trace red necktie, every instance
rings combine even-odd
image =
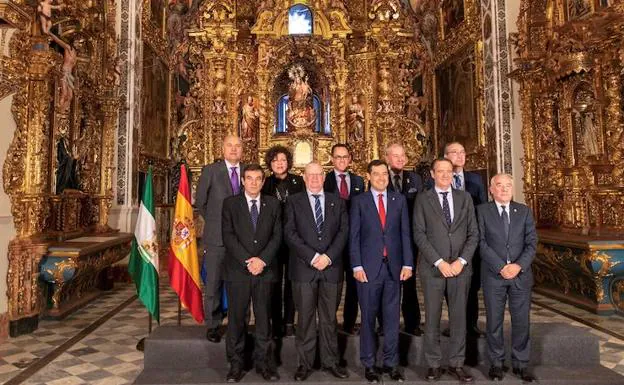
[[[378,194],[378,208],[379,216],[382,227],[382,229],[385,229],[386,221],[386,213],[384,204],[383,199],[383,194]],[[384,246],[383,254],[384,258],[387,257],[387,249],[385,245]]]
[[[341,181],[340,183],[339,192],[340,198],[347,200],[349,197],[348,187],[346,181],[346,175],[344,174],[340,174]]]

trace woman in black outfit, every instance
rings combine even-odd
[[[293,159],[292,154],[285,146],[277,145],[270,148],[265,155],[265,161],[272,173],[265,181],[261,192],[276,197],[282,204],[283,213],[288,196],[305,190],[305,186],[302,176],[289,173]],[[286,242],[282,240],[282,245],[278,253],[280,279],[275,284],[272,299],[272,313],[273,335],[278,338],[283,335],[290,337],[294,335],[294,323],[295,309],[293,300],[291,283],[288,277],[288,264],[289,254]],[[283,302],[282,299],[282,287],[283,289]]]

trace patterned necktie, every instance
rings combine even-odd
[[[501,215],[501,217],[503,222],[503,226],[506,242],[509,238],[509,234],[510,228],[509,217],[505,205],[501,205],[502,210]],[[507,249],[507,254],[506,256],[507,264],[511,264],[509,253],[510,251],[508,247]]]
[[[462,182],[460,174],[455,174],[453,178],[454,178],[455,189],[462,190],[463,190],[462,186]]]
[[[503,225],[506,241],[509,237],[509,234],[510,226],[508,213],[507,213],[505,205],[501,205],[502,210],[501,215],[502,221],[503,219]]]
[[[321,233],[323,225],[323,215],[320,200],[320,194],[312,194],[312,195],[315,199],[315,219],[318,233]]]
[[[256,203],[257,201],[256,199],[252,199],[251,202],[252,203],[250,211],[251,221],[255,232],[257,224],[259,214],[258,207]]]
[[[399,174],[395,174],[394,177],[394,187],[395,191],[400,193],[402,192],[401,179],[401,178]]]
[[[341,178],[339,190],[340,198],[345,199],[345,200],[349,198],[348,185],[347,187],[346,179],[346,175],[344,174],[340,174],[339,177]]]
[[[447,198],[448,192],[440,192],[443,198],[443,203],[442,208],[444,216],[448,226],[450,226],[452,222],[451,216],[449,203]]]
[[[378,212],[382,228],[383,229],[385,229],[386,223],[386,212],[383,200],[383,194],[379,193],[381,194],[378,194]],[[384,244],[383,255],[385,259],[387,256],[387,248]]]
[[[237,172],[237,167],[231,167],[231,175],[230,177],[231,181],[231,185],[233,193],[233,195],[238,195],[240,192],[240,187],[239,176]]]

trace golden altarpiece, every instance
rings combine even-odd
[[[514,35],[517,57],[512,77],[520,84],[523,126],[525,198],[535,214],[540,240],[535,266],[537,280],[545,292],[599,313],[624,312],[624,123],[622,113],[624,106],[624,3],[620,1],[571,1],[551,0],[532,1],[524,0],[521,5],[518,21],[518,33]]]
[[[14,137],[2,139],[11,141],[3,169],[3,189],[10,196],[12,214],[17,235],[8,245],[8,310],[11,336],[35,330],[40,314],[60,317],[91,298],[91,290],[105,282],[102,272],[108,266],[126,256],[129,251],[130,235],[112,232],[108,225],[108,216],[112,201],[115,133],[119,108],[122,102],[118,96],[119,74],[117,67],[117,38],[115,30],[116,0],[65,0],[62,5],[50,2],[22,1],[0,1],[0,25],[16,29],[10,41],[10,56],[1,58],[2,84],[0,98],[13,93],[12,111],[16,126]],[[73,243],[62,242],[71,237]]]

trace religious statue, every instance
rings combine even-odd
[[[247,98],[247,103],[243,104],[242,108],[241,131],[241,135],[244,140],[252,139],[259,128],[259,112],[255,105],[253,96],[249,95]]]
[[[407,118],[415,121],[419,124],[423,123],[421,116],[423,111],[423,97],[419,96],[416,91],[409,96],[407,100],[407,112],[406,114]]]
[[[597,138],[598,134],[595,126],[593,120],[594,120],[594,116],[593,112],[589,111],[581,113],[577,109],[573,109],[573,113],[575,116],[576,123],[580,128],[582,142],[585,154],[591,156],[598,155],[600,151]]]
[[[57,143],[57,159],[56,182],[56,194],[61,194],[66,189],[80,189],[80,184],[77,173],[77,159],[68,151],[66,139],[62,136]]]
[[[59,10],[65,7],[65,5],[60,3],[57,5],[53,5],[53,0],[40,0],[37,9],[37,13],[40,19],[42,31],[45,34],[49,34],[52,23],[52,10]]]
[[[364,111],[362,105],[360,104],[358,96],[354,95],[353,94],[351,103],[348,108],[347,123],[349,129],[351,141],[360,141],[364,139],[364,126],[365,120]]]
[[[69,44],[52,34],[52,38],[64,49],[62,70],[61,87],[61,93],[59,107],[61,112],[66,112],[69,110],[73,96],[73,90],[75,89],[73,69],[76,64],[78,59],[77,52],[73,44]]]
[[[308,76],[302,66],[298,64],[290,68],[288,72],[288,76],[292,80],[289,86],[289,99],[287,107],[287,116],[289,127],[293,127],[293,131],[299,128],[313,127],[316,119],[313,102],[313,92],[308,82]]]

